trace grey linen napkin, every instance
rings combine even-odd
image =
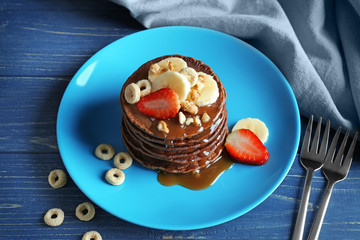
[[[205,27],[227,33],[242,39],[258,49],[274,62],[286,77],[294,92],[302,115],[308,117],[312,114],[331,120],[334,127],[341,125],[354,131],[359,128],[360,106],[360,0],[354,0],[254,0],[123,0],[111,0],[129,9],[132,15],[147,28],[174,25]]]

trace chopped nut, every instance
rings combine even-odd
[[[194,122],[194,119],[192,118],[187,118],[185,124],[188,125],[189,125]]]
[[[168,61],[168,66],[167,66],[169,71],[173,71],[174,69],[172,64],[171,61]]]
[[[199,99],[201,95],[200,91],[193,89],[192,89],[189,94],[188,99],[193,102],[194,102]]]
[[[160,70],[160,66],[159,65],[155,63],[156,64],[152,64],[150,67],[150,71],[154,73],[156,73]]]
[[[181,109],[184,111],[188,112],[192,114],[194,114],[198,111],[198,107],[192,102],[187,101],[183,101],[179,104],[181,105]]]
[[[209,121],[210,120],[210,116],[205,112],[202,116],[201,121],[205,123]]]
[[[162,68],[158,65],[160,64],[154,63],[156,64],[152,64],[149,69],[148,74],[148,80],[150,80],[150,82],[153,82],[155,79],[156,78],[163,73],[169,70],[166,68]]]
[[[194,118],[194,122],[196,126],[200,126],[201,125],[201,121],[199,116],[197,116]]]
[[[169,133],[169,130],[165,121],[160,121],[157,126],[157,129],[162,132],[167,133]]]
[[[184,124],[186,120],[186,116],[181,112],[179,112],[179,122],[180,124]]]

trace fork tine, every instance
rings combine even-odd
[[[336,132],[334,137],[333,138],[327,154],[325,160],[325,165],[328,162],[332,162],[332,160],[334,156],[337,143],[339,136],[340,135],[341,127],[338,127],[337,131]]]
[[[343,158],[344,151],[346,144],[349,134],[349,132],[351,131],[347,130],[340,147],[336,155],[334,162],[336,164],[341,165],[341,161]]]
[[[309,146],[311,134],[313,121],[313,115],[311,115],[306,129],[304,137],[303,144],[301,152],[302,153],[306,151],[309,151]]]
[[[353,140],[351,144],[345,159],[343,162],[343,166],[347,169],[349,169],[352,161],[355,148],[355,147],[357,140],[358,136],[358,132],[356,132],[354,136]]]
[[[311,148],[310,147],[310,152],[316,153],[318,152],[318,148],[320,135],[322,120],[322,117],[320,117],[318,121],[317,126],[314,137],[312,141]]]
[[[319,154],[324,157],[325,157],[327,149],[329,136],[330,128],[330,120],[327,120],[327,121],[325,129],[323,138],[321,144],[319,151]]]

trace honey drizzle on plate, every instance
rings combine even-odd
[[[193,190],[200,190],[205,189],[209,187],[214,184],[219,177],[227,170],[231,168],[234,162],[230,159],[225,150],[221,155],[216,161],[205,168],[201,169],[197,171],[184,174],[177,174],[161,172],[158,172],[157,178],[160,183],[165,186],[181,185],[186,188]]]

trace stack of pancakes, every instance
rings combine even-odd
[[[174,173],[185,173],[194,171],[207,166],[219,158],[224,146],[223,145],[226,136],[228,132],[227,123],[226,98],[226,92],[222,84],[210,67],[201,62],[190,57],[186,57],[178,55],[172,55],[170,56],[165,56],[154,59],[142,65],[138,70],[133,73],[125,83],[120,94],[120,101],[122,109],[122,119],[121,126],[122,136],[124,143],[132,157],[146,167],[157,170]],[[128,104],[124,97],[124,91],[127,85],[134,83],[142,79],[147,79],[149,66],[169,57],[178,57],[183,59],[187,63],[188,67],[194,68],[197,72],[203,72],[212,76],[217,83],[219,91],[219,96],[216,102],[208,106],[200,107],[196,115],[201,116],[206,112],[210,117],[209,122],[203,122],[199,127],[194,124],[188,125],[181,125],[178,120],[178,116],[165,120],[170,131],[167,135],[157,130],[158,120],[145,115],[138,110],[135,104]],[[192,115],[185,114],[188,118]]]

